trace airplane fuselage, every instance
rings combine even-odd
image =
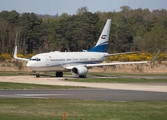
[[[44,72],[55,71],[64,71],[68,70],[66,68],[70,66],[84,65],[87,64],[95,64],[100,63],[107,58],[104,56],[108,54],[108,53],[90,52],[57,52],[57,51],[55,52],[44,53],[38,54],[36,55],[31,58],[27,64],[27,67],[31,69],[32,71],[41,72],[46,71]]]

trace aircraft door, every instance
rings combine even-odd
[[[49,66],[50,64],[50,56],[48,56],[50,55],[46,56],[46,66]]]

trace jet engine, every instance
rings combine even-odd
[[[77,76],[84,78],[85,78],[88,71],[88,69],[86,67],[82,66],[78,66],[71,69],[71,71],[72,75]]]

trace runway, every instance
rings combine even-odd
[[[167,83],[134,83],[96,83],[90,82],[92,83],[86,82],[74,82],[66,80],[65,79],[67,78],[63,77],[65,78],[48,77],[45,77],[37,78],[33,76],[0,76],[0,82],[6,82],[23,83],[35,84],[48,85],[52,85],[69,86],[79,86],[91,88],[111,89],[114,90],[131,90],[138,91],[161,92],[167,92]]]
[[[0,90],[0,97],[1,99],[6,98],[47,98],[45,99],[52,98],[59,98],[72,99],[93,100],[117,101],[138,101],[142,100],[151,101],[162,101],[167,100],[167,83],[95,83],[77,82],[73,82],[69,81],[64,78],[46,77],[36,78],[33,76],[0,76],[0,82],[6,82],[23,83],[38,84],[49,85],[53,85],[74,86],[81,86],[88,87],[85,89],[63,90]]]
[[[46,99],[57,98],[55,99],[61,98],[66,99],[85,100],[95,100],[114,101],[166,101],[167,99],[167,93],[159,92],[148,92],[138,91],[120,90],[101,89],[77,89],[73,90],[0,90],[0,97],[1,99],[6,98],[41,98]]]

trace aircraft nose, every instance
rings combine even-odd
[[[31,67],[35,66],[31,63],[33,62],[28,62],[27,65],[27,67],[31,68]]]
[[[27,64],[27,67],[33,71],[36,71],[36,66],[34,62],[29,61]]]

